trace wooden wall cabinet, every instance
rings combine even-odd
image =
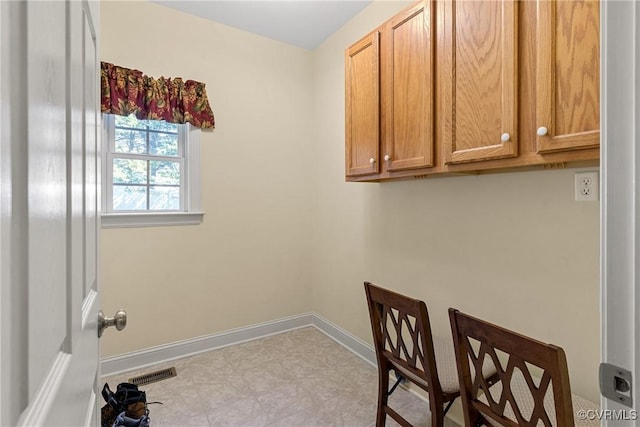
[[[422,0],[399,13],[346,51],[346,180],[351,181],[377,181],[463,174],[597,165],[599,157],[599,6],[598,0],[540,0],[535,2],[511,0]]]
[[[379,123],[380,81],[379,58],[379,31],[374,31],[347,50],[345,60],[346,88],[346,133],[345,137],[346,145],[346,176],[355,176],[375,174],[379,172],[379,145],[380,127]]]
[[[434,4],[430,1],[423,1],[397,15],[383,27],[383,77],[382,81],[383,93],[381,105],[383,121],[382,125],[383,167],[384,171],[397,171],[429,167],[434,165],[435,119],[434,102],[435,98],[434,53],[435,40],[432,9]]]
[[[599,3],[595,1],[538,1],[537,28],[536,102],[537,140],[537,151],[541,153],[598,147],[600,138],[599,125],[599,76]]]
[[[517,156],[518,152],[518,105],[517,101],[518,81],[518,15],[517,4],[514,0],[484,1],[453,0],[439,3],[443,9],[443,27],[441,33],[441,89],[442,136],[447,164],[469,162]]]
[[[350,177],[429,167],[433,165],[434,157],[435,125],[434,99],[435,93],[434,64],[434,30],[431,1],[422,1],[404,10],[379,28],[347,49],[345,57],[346,95],[346,175]]]

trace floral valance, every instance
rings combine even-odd
[[[190,123],[195,126],[203,129],[214,128],[215,124],[213,113],[208,101],[204,83],[180,78],[166,78],[162,77],[157,79],[145,75],[140,71],[117,66],[106,62],[101,62],[101,112],[119,115],[125,115],[135,114],[138,119],[151,120],[164,120],[171,123]]]

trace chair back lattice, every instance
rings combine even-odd
[[[449,313],[461,386],[461,392],[466,426],[486,425],[488,420],[507,426],[529,426],[533,427],[574,426],[571,395],[566,358],[563,349],[550,344],[546,344],[462,313],[450,308]],[[492,363],[496,368],[499,382],[490,390],[491,383],[481,375],[482,367],[487,363]]]
[[[428,389],[440,391],[440,386],[437,375],[430,325],[426,306],[424,302],[378,287],[365,281],[365,287],[369,309],[376,353],[380,365],[389,369],[398,367],[421,379],[429,385]]]

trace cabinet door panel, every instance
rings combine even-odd
[[[383,81],[385,90],[382,107],[385,128],[385,166],[388,171],[428,167],[433,166],[434,126],[434,112],[433,33],[435,27],[432,23],[432,1],[425,1],[418,4],[390,21],[385,32],[385,54],[386,70]]]
[[[513,1],[461,1],[442,2],[444,17],[442,71],[441,75],[443,128],[442,132],[445,149],[446,163],[460,163],[517,156],[517,150],[517,48],[517,3]]]
[[[376,31],[351,47],[347,50],[345,59],[346,91],[346,158],[346,176],[352,176],[375,174],[379,172],[379,146],[380,142],[379,121],[379,73],[379,33]]]
[[[537,137],[537,147],[539,153],[598,147],[599,140],[599,3],[595,1],[545,1],[538,2],[536,91],[537,101],[536,115],[537,127],[540,131]]]

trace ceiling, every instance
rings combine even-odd
[[[343,26],[346,22],[371,3],[372,0],[290,0],[286,1],[266,0],[224,0],[220,1],[184,0],[153,0],[154,2],[180,11],[234,27],[253,33],[310,50],[315,49],[330,35]]]

